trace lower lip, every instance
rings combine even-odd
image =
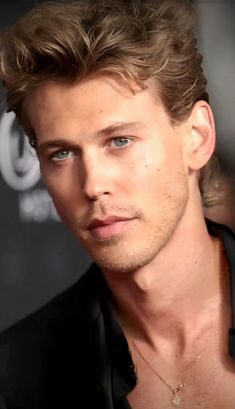
[[[108,225],[99,226],[91,229],[90,231],[93,236],[97,239],[99,240],[103,240],[116,236],[120,235],[126,229],[133,219],[129,219],[131,220],[122,220],[114,222]]]

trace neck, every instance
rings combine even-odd
[[[122,327],[127,337],[147,342],[156,349],[162,351],[162,345],[172,345],[174,339],[175,352],[182,353],[188,344],[192,345],[192,339],[197,338],[200,333],[208,330],[211,325],[211,316],[220,315],[221,298],[225,295],[222,287],[227,288],[223,279],[223,273],[226,268],[221,244],[219,240],[211,237],[208,233],[202,214],[201,217],[195,217],[195,222],[191,220],[190,225],[185,224],[179,225],[171,240],[161,251],[150,264],[145,266],[130,274],[117,275],[106,272],[105,276],[113,295],[115,307]]]

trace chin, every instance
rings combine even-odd
[[[143,266],[143,264],[139,263],[128,262],[124,261],[123,262],[119,260],[117,261],[104,259],[100,260],[96,260],[96,264],[100,267],[102,271],[107,271],[112,273],[113,274],[125,274],[132,273]]]
[[[115,249],[111,250],[109,247],[106,251],[95,252],[90,254],[92,258],[99,267],[103,270],[118,274],[131,273],[149,264],[154,259],[158,252],[159,251],[150,251],[150,249],[142,249],[140,248],[136,249],[126,248],[123,244],[120,249]]]

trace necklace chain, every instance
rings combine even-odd
[[[186,386],[186,382],[187,380],[191,375],[194,369],[199,361],[201,357],[201,354],[199,355],[194,359],[192,364],[187,371],[181,383],[175,388],[172,387],[156,370],[150,363],[139,349],[134,341],[132,341],[133,345],[138,353],[142,359],[152,371],[171,391],[172,392],[171,403],[175,407],[180,405],[181,401],[180,396],[179,398],[178,392],[182,391],[182,389]]]

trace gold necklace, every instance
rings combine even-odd
[[[201,357],[201,354],[196,357],[186,373],[181,383],[175,388],[174,388],[166,381],[163,378],[152,366],[142,353],[137,346],[134,341],[132,341],[133,345],[138,353],[142,359],[152,371],[172,392],[171,403],[174,407],[176,407],[180,405],[181,401],[180,397],[178,393],[183,390],[183,389],[186,385],[187,380],[191,375],[193,371]]]

